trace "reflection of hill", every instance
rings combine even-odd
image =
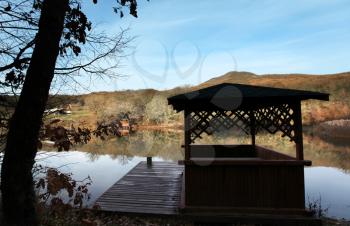
[[[155,156],[160,157],[166,160],[171,160],[175,161],[183,158],[181,146],[183,137],[182,133],[176,133],[156,131],[142,131],[134,134],[128,137],[117,138],[113,138],[106,141],[96,140],[77,149],[91,153],[91,158],[96,157],[101,154],[107,154],[122,161],[126,161],[134,156]],[[350,146],[339,146],[325,141],[318,137],[306,134],[304,136],[304,151],[305,159],[312,160],[314,166],[330,166],[344,169],[346,171],[350,171]],[[286,138],[282,138],[278,135],[263,134],[256,137],[257,145],[264,146],[290,155],[295,157],[295,151],[294,144]],[[213,143],[228,144],[237,144],[250,143],[250,137],[241,134],[237,135],[227,131],[226,133],[216,134],[204,137],[200,142],[209,144]]]
[[[332,144],[338,147],[342,147],[345,148],[350,147],[350,137],[338,137],[328,136],[324,134],[323,133],[320,137],[323,141],[327,143]],[[349,136],[350,136],[350,134],[346,134]]]
[[[305,158],[313,160],[313,165],[330,166],[344,169],[348,172],[350,172],[350,146],[345,146],[329,143],[322,139],[318,137],[314,136],[305,136],[304,140],[305,152]]]
[[[313,162],[313,166],[328,166],[340,168],[350,172],[350,145],[348,146],[337,145],[333,143],[328,142],[324,140],[319,137],[304,133],[304,158]],[[270,148],[289,155],[295,156],[295,150],[294,143],[290,142],[289,139],[280,137],[278,134],[274,135],[266,134],[261,135],[257,134],[256,141],[257,145],[259,145]],[[223,133],[223,134],[211,136],[204,137],[201,143],[209,143],[232,144],[240,144],[244,143],[249,144],[250,142],[250,137],[242,135],[236,136],[231,133]]]
[[[166,160],[177,160],[182,159],[181,145],[182,141],[182,134],[177,133],[154,131],[144,131],[135,133],[129,136],[113,138],[105,141],[100,140],[96,140],[80,147],[79,150],[91,153],[98,154],[108,154],[115,158],[117,158],[121,156],[125,156],[129,157],[134,156],[155,156],[160,157]]]

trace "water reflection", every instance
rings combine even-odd
[[[56,153],[48,158],[43,159],[39,161],[42,165],[59,168],[61,172],[73,173],[73,178],[80,180],[90,176],[93,182],[89,189],[91,193],[91,199],[88,203],[92,204],[96,199],[98,197],[123,176],[138,163],[147,159],[137,156],[133,157],[126,162],[119,160],[125,158],[121,156],[116,156],[112,157],[111,155],[103,154],[100,155],[96,158],[91,159],[91,153],[76,151],[70,151],[68,152],[64,152]],[[38,156],[49,155],[53,153],[40,152]],[[158,158],[154,158],[154,161],[164,161],[164,159]]]
[[[344,143],[337,144],[335,137],[332,142],[328,142],[333,138],[329,137],[327,141],[311,133],[306,132],[304,135],[304,159],[312,160],[313,166],[325,166],[339,168],[346,172],[350,172],[350,145],[344,145]],[[287,138],[283,138],[277,134],[273,136],[270,134],[258,134],[256,137],[256,144],[262,146],[293,156],[295,156],[295,144]],[[239,134],[235,133],[235,131],[227,131],[221,133],[203,137],[201,143],[233,144],[250,144],[251,140],[250,136],[241,133]]]
[[[175,161],[183,158],[183,154],[181,149],[182,139],[182,133],[175,132],[157,131],[144,131],[135,133],[129,136],[121,137],[117,137],[104,141],[96,139],[86,145],[81,146],[75,148],[80,151],[87,152],[91,155],[91,159],[96,159],[99,155],[104,154],[108,154],[114,159],[118,158],[122,162],[126,163],[131,160],[133,156],[141,156],[145,157],[150,156],[156,156],[161,158],[165,160],[170,160]]]
[[[106,141],[96,140],[86,145],[75,148],[80,151],[75,151],[56,153],[54,157],[46,158],[43,160],[46,165],[55,166],[63,166],[61,170],[67,172],[73,172],[75,179],[81,179],[89,175],[91,176],[93,183],[91,187],[92,196],[91,203],[99,196],[137,164],[140,161],[145,161],[147,156],[151,156],[156,157],[155,160],[166,161],[176,161],[183,158],[183,152],[181,145],[183,142],[183,136],[181,132],[142,131],[127,137],[117,138],[113,138]],[[305,159],[313,160],[313,167],[305,168],[306,196],[311,200],[315,200],[321,197],[323,207],[329,207],[329,216],[350,219],[350,146],[339,145],[324,140],[311,134],[304,134],[304,149]],[[274,149],[293,156],[295,155],[295,148],[292,142],[285,138],[265,134],[256,136],[256,143],[263,146]],[[203,137],[200,143],[218,143],[225,144],[246,143],[250,143],[250,137],[239,134],[239,136],[233,132],[227,132],[211,136]]]
[[[337,168],[329,167],[310,167],[305,169],[305,179],[306,197],[309,197],[310,200],[316,200],[321,198],[323,208],[328,208],[328,215],[331,217],[345,218],[350,219],[350,175],[342,171]]]

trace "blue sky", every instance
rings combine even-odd
[[[84,1],[83,7],[91,21],[95,24],[99,23],[99,28],[111,33],[117,32],[122,28],[130,28],[129,35],[136,37],[130,49],[130,56],[123,61],[123,67],[117,71],[128,76],[119,79],[110,81],[96,81],[94,85],[90,87],[91,91],[133,89],[146,88],[165,89],[185,85],[194,85],[230,71],[249,71],[257,74],[278,73],[297,73],[324,74],[350,71],[350,0],[274,0],[222,0],[218,1],[206,0],[139,0],[139,18],[134,18],[128,15],[121,19],[111,9],[116,0],[99,0],[97,5],[93,5],[92,1]]]

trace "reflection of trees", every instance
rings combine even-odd
[[[118,157],[118,162],[122,165],[127,165],[131,160],[132,162],[133,158],[132,156],[120,155]]]
[[[99,159],[100,155],[96,153],[89,152],[88,155],[89,160],[92,162],[93,162]]]
[[[175,161],[183,158],[181,149],[182,137],[182,133],[167,132],[161,131],[140,131],[124,137],[116,137],[103,141],[97,139],[81,147],[79,150],[97,154],[106,154],[110,155],[114,159],[118,159],[123,162],[130,161],[130,157],[137,156],[141,156],[145,157],[150,156],[156,156],[164,159],[171,160]]]
[[[144,131],[135,133],[135,136],[130,136],[130,150],[133,155],[142,156],[146,157],[149,156],[155,156],[160,157],[164,159],[177,160],[182,159],[181,146],[182,134],[172,132],[160,131]]]
[[[350,146],[346,146],[329,143],[325,141],[319,137],[315,136],[310,136],[306,135],[304,139],[304,143],[306,151],[306,157],[314,161],[314,165],[330,166],[333,167],[342,168],[345,172],[350,173]]]
[[[337,142],[332,142],[326,141],[315,135],[314,137],[312,133],[304,132],[304,155],[305,159],[312,160],[314,166],[324,166],[335,167],[340,168],[350,173],[350,145],[346,146],[343,144],[337,145]],[[258,134],[256,137],[256,144],[262,146],[293,156],[295,156],[295,147],[293,142],[290,142],[288,138],[283,138],[277,134],[273,135],[265,133],[267,134]],[[213,135],[214,136],[207,136],[200,142],[203,143],[232,144],[251,144],[250,136],[245,136],[231,131]]]
[[[100,154],[109,154],[112,158],[117,159],[122,163],[128,163],[134,155],[143,157],[152,156],[175,161],[183,158],[183,154],[181,146],[184,134],[180,133],[161,131],[139,131],[127,137],[113,138],[106,141],[97,140],[81,147],[81,150],[91,153],[97,156]],[[311,134],[304,133],[304,153],[305,159],[313,160],[313,166],[327,166],[341,168],[350,173],[350,146],[339,146],[325,141],[318,137]],[[289,141],[289,139],[280,137],[279,135],[263,134],[258,134],[256,138],[257,144],[295,157],[295,150],[294,143]],[[231,132],[228,132],[205,137],[200,143],[236,144],[250,144],[250,136],[245,136],[239,133]]]

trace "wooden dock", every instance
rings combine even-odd
[[[96,204],[104,211],[110,211],[124,213],[128,213],[176,215],[178,214],[178,210],[180,199],[181,187],[183,170],[183,166],[173,162],[153,162],[152,166],[148,167],[146,162],[141,162],[122,178],[111,187],[101,196],[97,199]]]
[[[303,226],[317,226],[321,225],[321,220],[304,216],[298,216],[278,214],[273,215],[269,214],[248,214],[237,211],[237,213],[229,212],[216,212],[218,211],[203,212],[179,211],[181,189],[183,177],[184,166],[173,162],[154,162],[150,168],[144,160],[137,165],[99,197],[95,203],[99,206],[100,210],[125,214],[131,214],[175,216],[180,216],[191,221],[199,223],[219,223],[260,224],[286,225],[295,226],[293,225]]]

